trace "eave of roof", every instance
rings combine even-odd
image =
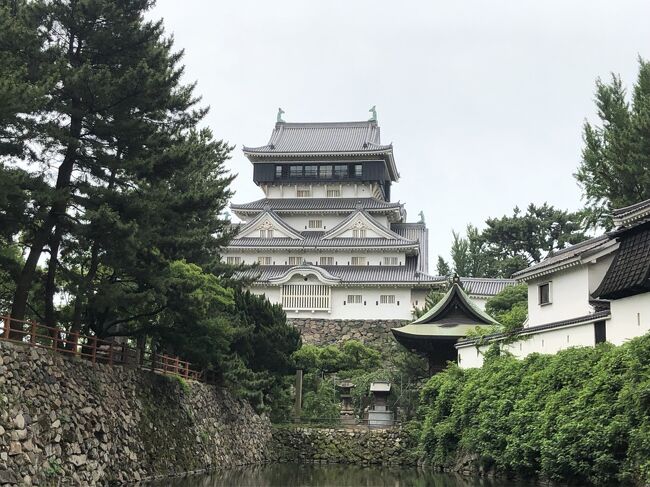
[[[453,301],[457,299],[461,301],[466,307],[472,317],[477,320],[477,324],[489,325],[498,324],[497,321],[473,303],[457,282],[454,282],[450,289],[438,303],[422,316],[412,323],[414,325],[435,323],[438,318],[443,316]]]
[[[541,262],[513,274],[513,278],[520,282],[529,280],[581,264],[589,260],[589,257],[599,253],[609,246],[611,246],[611,251],[615,250],[615,243],[611,240],[609,235],[605,234],[584,241],[561,250],[556,251],[549,255]]]
[[[412,323],[402,327],[392,328],[391,331],[396,338],[399,336],[410,337],[419,339],[454,338],[459,338],[464,337],[478,326],[484,325],[484,323],[466,324],[467,323],[451,324],[416,324]]]
[[[648,199],[623,208],[615,209],[612,213],[614,224],[618,229],[630,227],[650,216],[650,199]]]
[[[537,333],[539,332],[558,328],[576,326],[609,319],[611,315],[609,310],[607,310],[569,319],[523,328],[510,333],[498,333],[482,336],[484,337],[462,339],[457,342],[456,347],[458,348],[473,345],[480,342],[493,341],[508,337],[517,336],[523,336]]]
[[[252,202],[237,204],[233,203],[229,206],[233,212],[245,214],[253,214],[270,209],[277,213],[326,212],[352,212],[361,208],[370,213],[383,213],[396,211],[401,212],[403,205],[399,202],[388,202],[380,200],[376,198],[263,198]]]

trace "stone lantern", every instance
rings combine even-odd
[[[340,390],[341,405],[340,414],[340,419],[342,424],[355,424],[354,412],[352,398],[352,389],[356,386],[349,380],[344,380],[337,385]]]

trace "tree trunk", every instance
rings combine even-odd
[[[45,285],[45,304],[44,317],[45,325],[52,328],[56,327],[56,320],[54,302],[54,296],[56,293],[56,275],[58,263],[58,256],[62,232],[62,224],[59,222],[56,226],[49,242],[50,256]]]
[[[59,168],[55,190],[58,195],[40,228],[36,232],[27,258],[17,281],[12,306],[11,317],[17,320],[23,320],[25,316],[28,298],[34,279],[38,262],[53,229],[61,217],[65,214],[70,194],[70,184],[77,154],[77,146],[81,131],[81,118],[75,117],[71,119],[70,134],[72,141],[68,143],[64,159]]]

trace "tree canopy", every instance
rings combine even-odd
[[[485,223],[486,227],[481,231],[472,225],[467,225],[465,237],[454,231],[450,253],[451,257],[451,264],[447,264],[443,258],[439,256],[438,267],[444,270],[451,268],[454,273],[464,277],[509,277],[515,272],[540,261],[550,252],[579,242],[587,238],[581,226],[580,214],[558,209],[546,203],[539,206],[531,203],[524,212],[515,206],[512,216],[505,215],[499,218],[488,218]]]
[[[585,202],[585,221],[588,227],[603,227],[609,230],[612,226],[611,211],[650,198],[650,63],[639,58],[639,73],[630,98],[619,76],[613,74],[609,83],[597,79],[595,99],[599,123],[585,122],[583,134],[584,144],[582,159],[575,176],[582,189]]]

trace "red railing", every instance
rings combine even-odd
[[[99,339],[95,336],[88,336],[77,333],[71,333],[51,327],[45,326],[33,321],[18,320],[5,316],[0,316],[0,340],[28,345],[33,347],[47,349],[60,353],[77,357],[91,361],[93,364],[100,363],[111,365],[124,365],[137,367],[159,373],[178,376],[189,379],[204,381],[204,374],[192,368],[190,362],[181,360],[177,357],[151,352],[143,353],[138,349],[107,340]]]

